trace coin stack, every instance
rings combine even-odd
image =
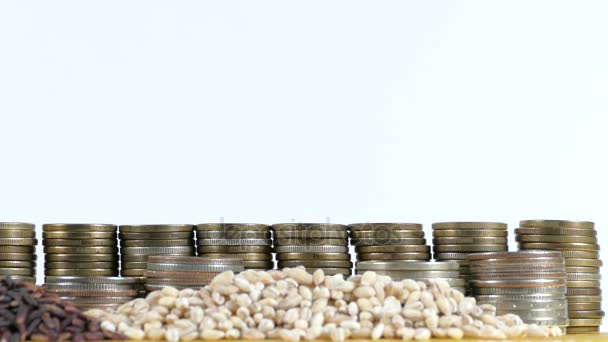
[[[194,240],[193,225],[183,224],[159,224],[157,225],[122,225],[119,227],[120,233],[119,233],[121,249],[121,275],[124,277],[133,277],[138,278],[143,285],[144,272],[147,267],[147,257],[153,255],[162,255],[195,256],[195,251]]]
[[[431,257],[430,252],[430,248],[426,243],[424,236],[424,232],[421,224],[411,223],[360,223],[358,224],[350,224],[351,244],[355,246],[358,261],[377,261],[400,260],[408,260],[429,261]]]
[[[115,309],[121,305],[135,298],[139,292],[139,285],[136,279],[131,278],[109,277],[82,277],[60,276],[46,276],[46,285],[49,292],[55,293],[59,297],[72,303],[81,310],[96,309]]]
[[[512,313],[519,315],[525,323],[545,325],[557,325],[564,328],[568,325],[568,318],[566,292],[566,269],[563,258],[559,252],[551,251],[522,251],[518,252],[501,252],[472,254],[468,256],[472,277],[469,282],[474,296],[480,304],[490,304],[495,306],[497,315]]]
[[[238,257],[243,259],[245,269],[255,269],[264,270],[273,269],[274,265],[272,257],[272,240],[270,226],[263,224],[231,223],[214,223],[210,224],[200,224],[196,226],[197,236],[197,248],[199,256],[215,258],[231,258]]]
[[[179,289],[190,288],[199,288],[208,285],[216,275],[226,271],[240,272],[244,271],[243,260],[240,258],[229,258],[225,257],[221,258],[195,257],[167,256],[149,256],[148,261],[147,269],[144,273],[146,280],[145,285],[146,291],[154,291],[169,286]]]
[[[433,224],[433,245],[434,259],[443,261],[452,260],[457,261],[460,265],[460,273],[462,278],[467,282],[471,277],[468,266],[467,255],[471,253],[490,252],[500,252],[508,250],[507,233],[507,224],[495,222],[443,222]]]
[[[367,271],[373,271],[379,274],[391,276],[390,277],[395,280],[411,279],[418,280],[442,279],[448,282],[450,286],[464,293],[465,281],[459,277],[459,264],[454,261],[433,262],[421,261],[362,261],[357,263],[357,274],[362,274]]]
[[[35,249],[37,242],[35,235],[35,225],[28,223],[6,222],[0,222],[0,277],[9,276],[13,279],[35,283],[36,265],[36,258]]]
[[[565,259],[567,279],[568,314],[570,321],[567,333],[583,333],[598,332],[604,313],[601,308],[600,268],[603,264],[599,258],[599,247],[593,222],[583,221],[548,220],[525,220],[520,222],[520,228],[516,228],[516,238],[520,250],[551,250],[560,251]]]
[[[118,252],[116,232],[118,226],[109,224],[43,224],[43,242],[45,257],[45,276],[102,277],[118,275]]]
[[[274,232],[275,244],[279,269],[291,267],[304,266],[309,272],[313,272],[317,269],[322,269],[328,275],[341,274],[345,276],[351,275],[353,266],[348,251],[348,237],[347,226],[339,224],[321,223],[288,223],[284,224],[276,224],[272,226]]]

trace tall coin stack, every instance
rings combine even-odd
[[[231,223],[213,223],[211,224],[200,224],[196,226],[197,236],[197,245],[198,255],[203,257],[220,258],[231,258],[238,257],[243,259],[245,269],[253,269],[266,270],[274,268],[274,263],[272,259],[272,240],[270,226],[263,224]]]
[[[434,259],[442,261],[452,260],[457,261],[460,265],[460,273],[462,278],[467,282],[471,277],[468,267],[467,255],[471,253],[490,252],[499,252],[508,251],[507,230],[507,224],[495,222],[443,222],[433,224],[433,245]]]
[[[581,333],[598,332],[604,313],[601,309],[601,293],[600,282],[601,278],[600,271],[602,263],[599,257],[599,247],[593,222],[583,221],[548,220],[523,220],[515,231],[520,250],[551,250],[560,251],[565,259],[567,278],[567,288],[569,325],[567,333]]]
[[[412,279],[422,281],[432,279],[443,279],[453,288],[464,293],[465,281],[459,277],[459,264],[453,261],[437,262],[415,261],[362,261],[357,263],[357,274],[362,274],[367,271],[373,271],[379,274],[390,276],[394,280]]]
[[[144,273],[147,268],[147,261],[149,256],[162,255],[185,256],[196,256],[194,241],[193,225],[185,224],[146,224],[144,225],[122,225],[119,227],[120,233],[119,233],[121,249],[121,276],[135,278],[141,289],[141,294],[145,294],[144,287],[145,282]]]
[[[35,225],[28,223],[4,222],[0,222],[0,278],[10,275],[12,279],[35,283],[36,265],[36,257],[35,250],[37,243],[35,236]]]
[[[427,261],[431,260],[430,248],[426,243],[423,228],[421,224],[411,223],[359,223],[349,225],[351,240],[351,244],[355,246],[358,261],[410,260]]]
[[[118,276],[118,252],[116,232],[118,226],[109,224],[43,224],[43,242],[45,257],[45,276],[68,276],[81,277]]]
[[[46,285],[49,292],[54,293],[63,299],[72,303],[81,310],[96,309],[115,309],[121,305],[135,298],[139,293],[139,285],[135,279],[131,278],[109,277],[81,277],[59,276],[46,276]]]
[[[154,291],[169,286],[179,289],[192,288],[199,288],[208,285],[216,275],[226,271],[232,271],[236,273],[244,271],[243,260],[240,258],[218,258],[196,257],[164,256],[151,256],[148,260],[147,270],[144,272],[146,280],[145,287],[147,291]]]
[[[472,276],[469,282],[474,296],[480,304],[490,304],[495,306],[497,315],[512,313],[517,314],[525,323],[544,325],[557,325],[564,328],[568,325],[568,318],[566,292],[566,271],[563,257],[559,252],[551,251],[523,251],[519,252],[501,252],[472,254],[468,256]]]
[[[352,264],[348,250],[348,239],[347,226],[339,224],[321,223],[288,223],[284,224],[276,224],[272,226],[274,232],[275,244],[279,269],[290,267],[304,266],[309,272],[313,272],[317,269],[322,269],[328,275],[340,274],[347,276],[352,274]]]

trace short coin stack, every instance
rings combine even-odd
[[[213,223],[211,224],[200,224],[196,226],[197,236],[197,245],[198,255],[203,257],[220,258],[232,258],[237,257],[243,259],[245,269],[252,269],[265,270],[272,269],[274,265],[272,258],[272,242],[270,226],[263,224],[231,223]]]
[[[507,232],[507,224],[496,222],[442,222],[432,224],[433,232],[433,255],[435,260],[452,260],[459,261],[461,277],[467,281],[470,279],[470,273],[468,267],[467,255],[471,253],[490,252],[500,252],[508,250]]]
[[[318,269],[322,269],[328,275],[341,274],[347,276],[352,274],[352,264],[348,250],[348,239],[347,226],[339,224],[323,223],[286,223],[272,225],[274,234],[278,265],[278,269],[303,266],[311,273]]]
[[[194,240],[193,225],[183,224],[153,224],[151,225],[121,225],[119,228],[120,232],[121,258],[121,275],[124,277],[133,277],[140,278],[140,281],[143,285],[143,274],[147,267],[147,257],[153,255],[162,255],[195,256],[195,251]]]
[[[110,224],[43,224],[43,242],[45,257],[45,276],[102,277],[118,275],[118,252],[116,231],[118,226]]]
[[[148,258],[148,264],[147,269],[144,274],[146,279],[144,288],[148,291],[154,291],[169,286],[179,289],[192,288],[199,288],[208,285],[214,277],[220,273],[227,271],[232,271],[236,273],[244,271],[243,260],[239,258],[218,258],[196,257],[164,256],[152,256]]]
[[[524,322],[542,325],[557,325],[564,328],[568,325],[566,290],[566,276],[564,260],[559,252],[545,251],[523,251],[519,252],[501,252],[472,254],[468,256],[472,277],[469,283],[474,294],[480,304],[490,304],[495,306],[497,310],[497,315],[512,313],[519,315]]]
[[[139,293],[139,285],[135,279],[130,278],[108,277],[81,277],[59,276],[46,276],[46,285],[49,292],[55,293],[59,297],[72,303],[81,310],[96,309],[114,309],[123,304],[135,298]]]
[[[459,277],[459,264],[453,261],[437,262],[415,261],[362,261],[357,263],[357,274],[362,274],[367,271],[373,271],[379,274],[388,275],[394,280],[412,279],[417,280],[440,279],[447,281],[450,286],[464,293],[465,281]]]
[[[35,250],[37,242],[35,235],[35,225],[28,223],[6,222],[0,222],[0,278],[9,275],[12,279],[35,283],[36,265],[36,257]]]
[[[421,224],[411,223],[360,223],[358,224],[350,224],[349,227],[351,234],[351,244],[354,245],[357,253],[357,260],[364,261],[413,260],[428,261],[431,259],[430,248],[426,243],[423,228]]]
[[[600,268],[603,264],[599,258],[599,247],[593,222],[583,221],[548,220],[525,220],[520,222],[520,228],[516,228],[516,238],[520,250],[551,250],[560,251],[565,259],[567,278],[568,315],[570,319],[567,333],[581,333],[598,332],[604,313],[601,308]]]

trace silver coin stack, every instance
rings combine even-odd
[[[453,288],[463,293],[465,290],[465,281],[460,277],[459,270],[459,263],[452,261],[437,262],[415,261],[362,261],[357,263],[357,274],[362,274],[367,271],[373,271],[379,274],[390,276],[394,280],[412,279],[422,281],[432,279],[443,279]]]
[[[313,272],[317,269],[322,269],[328,275],[341,274],[345,276],[351,275],[353,266],[348,251],[348,239],[347,226],[339,224],[321,223],[287,223],[272,225],[275,242],[275,250],[277,254],[278,268],[304,266],[309,272]]]
[[[0,278],[8,276],[15,280],[24,281],[35,283],[36,265],[36,255],[35,251],[37,240],[35,237],[35,225],[28,223],[6,222],[0,222]]]
[[[566,266],[560,252],[554,251],[521,251],[519,252],[500,252],[472,254],[468,256],[472,276],[469,283],[474,296],[480,304],[490,304],[495,306],[497,315],[512,313],[519,315],[524,322],[545,325],[557,325],[565,328],[568,324],[568,302],[566,296]]]
[[[140,291],[140,286],[136,279],[131,278],[109,277],[82,277],[60,276],[47,276],[45,285],[48,291],[57,295],[61,298],[72,303],[78,308],[82,310],[95,309],[115,309],[121,305],[137,297]]]
[[[209,257],[218,259],[239,257],[243,259],[245,269],[251,269],[266,270],[274,268],[274,263],[272,257],[272,239],[270,226],[265,224],[235,223],[212,223],[210,224],[200,224],[196,226],[198,255],[204,257]]]
[[[242,258],[218,258],[196,257],[164,256],[152,256],[148,258],[147,269],[144,274],[146,279],[144,288],[148,291],[154,291],[169,286],[179,289],[192,288],[199,288],[208,285],[216,275],[226,271],[232,271],[236,273],[245,271]]]

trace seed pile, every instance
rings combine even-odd
[[[0,280],[0,341],[22,341],[26,340],[45,341],[64,341],[69,340],[76,341],[112,339],[113,340],[124,339],[125,337],[115,332],[105,331],[101,329],[100,323],[86,316],[74,306],[66,303],[58,297],[45,292],[43,288],[27,282],[16,282],[9,278]]]
[[[321,268],[310,274],[300,267],[268,271],[247,270],[236,275],[232,272],[225,272],[215,277],[209,285],[200,289],[178,289],[167,287],[122,305],[114,312],[91,310],[86,314],[101,320],[103,329],[121,333],[132,339],[164,339],[171,341],[200,339],[278,339],[293,341],[329,338],[334,341],[343,341],[347,338],[373,339],[394,338],[424,340],[432,336],[454,338],[473,337],[500,339],[523,336],[549,337],[562,335],[560,328],[523,323],[517,315],[495,316],[495,307],[488,305],[477,305],[474,298],[466,297],[443,280],[429,280],[424,282],[411,280],[392,281],[390,277],[370,272],[344,279],[343,275],[326,276]]]

